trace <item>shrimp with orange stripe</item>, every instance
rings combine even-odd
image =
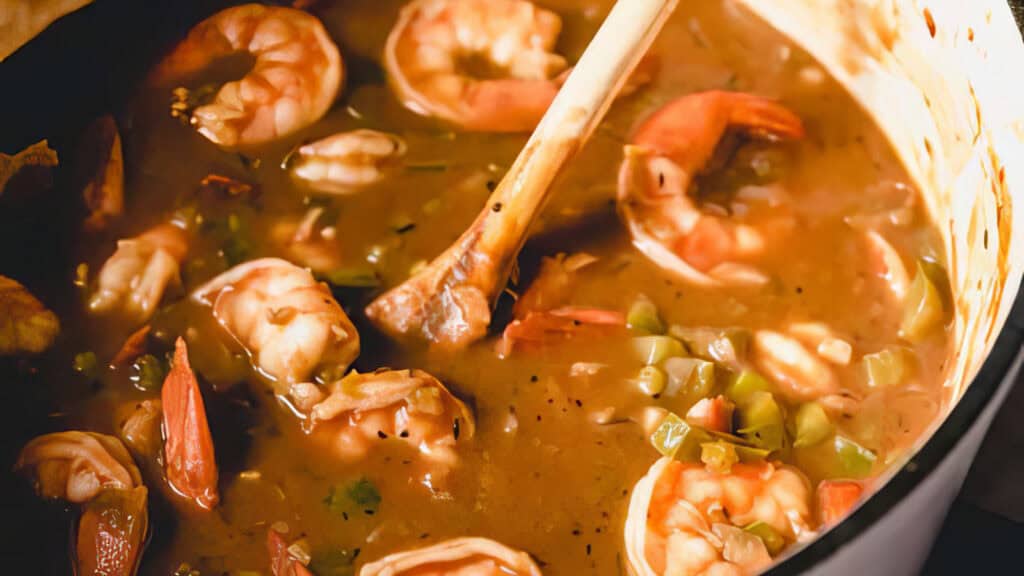
[[[682,96],[659,109],[639,126],[625,150],[625,159],[620,168],[617,206],[637,249],[659,266],[684,281],[698,285],[758,285],[768,282],[767,276],[746,261],[760,255],[784,227],[770,218],[760,223],[747,223],[734,215],[724,214],[700,203],[690,191],[695,177],[706,170],[721,140],[730,131],[740,131],[752,137],[772,141],[795,140],[804,137],[804,127],[799,117],[779,103],[759,96],[737,92],[709,91]]]

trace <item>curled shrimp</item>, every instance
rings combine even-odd
[[[625,159],[620,170],[618,190],[618,209],[632,236],[634,245],[653,262],[685,281],[700,285],[740,284],[763,284],[769,279],[756,268],[736,261],[762,254],[770,237],[778,233],[765,225],[755,226],[728,219],[700,206],[688,193],[693,180],[708,164],[720,140],[731,129],[740,129],[754,136],[770,140],[798,139],[804,134],[801,119],[775,101],[744,93],[711,91],[687,95],[670,102],[642,123],[625,149]]]
[[[242,79],[224,84],[210,102],[196,107],[189,116],[190,123],[206,138],[223,147],[254,145],[279,138],[312,124],[324,115],[333,103],[343,80],[343,63],[337,48],[318,19],[308,13],[291,8],[247,4],[224,9],[196,25],[161,65],[157,78],[179,78],[199,72],[216,59],[234,53],[248,53],[256,59],[252,68]]]
[[[139,321],[144,321],[152,316],[168,285],[180,283],[180,265],[188,250],[188,235],[181,229],[171,224],[162,224],[136,237],[119,241],[115,252],[104,264],[99,273],[97,290],[89,300],[89,309],[96,313],[106,313],[118,310]]]
[[[221,274],[196,290],[191,297],[200,303],[211,306],[216,320],[249,354],[256,369],[274,383],[278,394],[288,394],[292,384],[307,382],[318,368],[345,369],[359,354],[359,338],[354,326],[324,284],[317,282],[310,272],[281,259],[266,258],[243,263]]]
[[[385,64],[392,87],[406,107],[421,115],[437,117],[471,131],[519,132],[532,130],[543,115],[559,90],[558,75],[567,69],[567,60],[553,52],[561,27],[561,17],[526,0],[415,0],[403,8],[388,38],[385,50]]]
[[[663,458],[652,466],[647,475],[637,483],[632,493],[625,529],[625,537],[629,570],[634,576],[657,576],[740,575],[754,573],[770,564],[771,557],[764,542],[757,536],[739,529],[754,522],[762,522],[788,543],[804,539],[811,534],[811,490],[808,480],[795,468],[767,463],[733,465],[731,471],[723,473],[708,470],[702,465]]]
[[[38,494],[45,498],[62,500],[81,505],[72,555],[75,574],[102,574],[130,576],[136,572],[148,527],[147,490],[142,484],[141,476],[126,448],[117,438],[94,433],[67,431],[40,436],[27,444],[19,456],[15,469],[28,475],[32,480]]]
[[[445,541],[428,547],[395,553],[364,565],[359,572],[359,576],[429,576],[433,575],[472,576],[540,576],[541,572],[529,554],[512,549],[496,541],[477,537],[465,537]]]
[[[384,179],[388,173],[398,166],[406,151],[406,143],[397,135],[366,129],[361,129],[337,134],[300,146],[285,160],[285,166],[295,179],[316,190],[336,194],[350,194]]]
[[[413,447],[428,460],[450,466],[458,459],[454,451],[457,441],[472,438],[475,430],[474,418],[468,408],[431,375],[420,370],[385,371],[363,374],[351,373],[337,382],[329,384],[327,396],[312,406],[309,416],[314,429],[323,429],[323,437],[329,437],[338,454],[347,459],[363,458],[374,444],[390,438],[399,440]]]

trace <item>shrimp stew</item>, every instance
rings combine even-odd
[[[488,200],[614,3],[609,0],[324,0],[230,6],[200,22],[154,66],[130,103],[89,125],[77,150],[61,151],[58,179],[84,206],[67,243],[76,264],[49,274],[69,297],[54,302],[41,287],[2,277],[6,319],[0,350],[33,386],[31,407],[50,407],[20,438],[9,465],[18,473],[7,522],[46,542],[44,554],[24,536],[11,536],[37,573],[193,575],[650,575],[755,574],[838,522],[902,462],[950,402],[942,385],[952,316],[942,245],[920,197],[877,128],[813,59],[730,0],[683,1],[588,143],[556,180],[550,200],[522,239],[502,223],[534,216]],[[0,175],[24,163],[33,171],[58,162],[45,143],[0,162]]]

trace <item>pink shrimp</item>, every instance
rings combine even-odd
[[[799,139],[804,133],[801,119],[775,101],[744,93],[711,91],[683,96],[666,105],[641,124],[626,149],[619,177],[618,207],[638,249],[659,266],[689,282],[702,285],[763,283],[768,279],[758,270],[736,261],[762,253],[768,239],[775,231],[730,220],[701,208],[687,193],[693,180],[707,166],[719,142],[729,129],[738,129],[758,138],[773,140]]]

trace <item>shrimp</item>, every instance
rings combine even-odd
[[[729,129],[740,129],[754,136],[771,140],[798,139],[804,134],[801,120],[781,104],[756,96],[742,93],[711,91],[683,96],[666,105],[641,124],[625,149],[625,159],[620,169],[617,202],[619,213],[631,233],[634,245],[654,263],[685,281],[699,285],[760,285],[769,280],[759,269],[736,261],[763,253],[769,238],[785,228],[785,220],[754,226],[726,219],[699,205],[688,193],[692,181],[709,163],[719,141]]]
[[[546,111],[560,88],[559,74],[568,68],[566,60],[553,52],[561,27],[561,17],[526,0],[414,0],[403,9],[388,38],[385,49],[385,65],[391,85],[406,107],[421,115],[437,117],[470,131],[521,132],[532,130]]]
[[[359,572],[359,576],[496,576],[540,576],[541,572],[529,554],[512,549],[496,541],[477,537],[464,537],[445,541],[428,547],[395,553],[364,565]]]
[[[175,492],[206,510],[212,509],[220,501],[217,490],[218,474],[214,453],[214,447],[206,415],[205,407],[196,378],[189,365],[187,348],[183,339],[179,337],[176,343],[173,364],[161,390],[161,400],[163,417],[165,474],[168,483]]]
[[[316,281],[310,272],[281,259],[265,258],[240,264],[218,276],[196,290],[191,297],[196,301],[212,307],[215,319],[249,354],[256,369],[273,383],[277,394],[289,394],[292,385],[308,381],[318,368],[345,369],[359,354],[359,338],[354,326],[325,285]]]
[[[75,574],[104,574],[123,576],[135,574],[148,527],[147,490],[142,484],[141,476],[126,448],[117,438],[94,433],[67,431],[43,435],[29,442],[19,456],[15,469],[29,475],[39,496],[49,499],[58,499],[81,505],[72,557]]]
[[[807,349],[799,340],[781,333],[767,330],[760,330],[755,333],[753,343],[755,362],[779,387],[784,396],[795,401],[807,401],[838,394],[840,390],[839,380],[826,362]]]
[[[413,447],[428,460],[451,466],[457,458],[454,451],[457,441],[473,438],[475,427],[474,420],[468,408],[445,388],[438,380],[427,373],[419,370],[385,371],[364,374],[352,373],[328,386],[328,395],[311,408],[309,415],[313,428],[326,430],[322,437],[329,438],[337,453],[344,458],[352,460],[364,457],[373,444],[391,438],[399,440]]]
[[[626,318],[621,312],[594,308],[563,307],[551,310],[530,311],[521,319],[516,319],[507,325],[497,346],[498,355],[503,358],[508,357],[517,345],[529,344],[542,345],[555,341],[566,340],[587,332],[597,334],[626,328]]]
[[[298,147],[283,163],[283,167],[289,171],[295,179],[318,191],[343,195],[350,194],[383,180],[394,168],[398,167],[407,150],[406,142],[396,135],[367,129],[362,129],[336,134]]]
[[[210,102],[196,107],[189,116],[190,123],[211,142],[226,148],[258,144],[280,138],[312,124],[325,114],[335,99],[342,83],[344,72],[340,53],[319,20],[310,14],[291,8],[246,4],[222,10],[196,25],[160,66],[157,72],[157,80],[179,78],[199,72],[216,59],[230,54],[244,52],[254,57],[254,65],[242,79],[224,84]]]
[[[141,322],[151,317],[169,284],[180,284],[180,265],[188,250],[188,238],[185,231],[171,224],[161,224],[136,237],[119,241],[115,252],[104,264],[99,273],[97,290],[90,299],[88,306],[93,313],[109,313],[117,310]]]
[[[625,530],[627,554],[631,573],[640,576],[670,575],[675,576],[694,576],[707,574],[738,575],[754,573],[770,564],[771,557],[762,538],[738,528],[757,522],[763,523],[787,542],[806,539],[812,532],[811,488],[807,479],[795,468],[765,462],[757,464],[735,464],[728,473],[711,472],[702,465],[663,458],[654,464],[648,473],[633,489]]]
[[[520,321],[531,312],[547,311],[567,303],[580,270],[598,261],[597,257],[584,252],[569,255],[561,252],[552,257],[544,257],[537,275],[524,293],[517,299],[513,309],[513,316]]]
[[[282,248],[287,258],[318,273],[329,273],[342,267],[343,261],[339,245],[336,240],[337,231],[333,224],[318,226],[325,213],[324,207],[310,207],[301,218],[289,217],[275,223],[269,230],[269,236],[273,242]]]

